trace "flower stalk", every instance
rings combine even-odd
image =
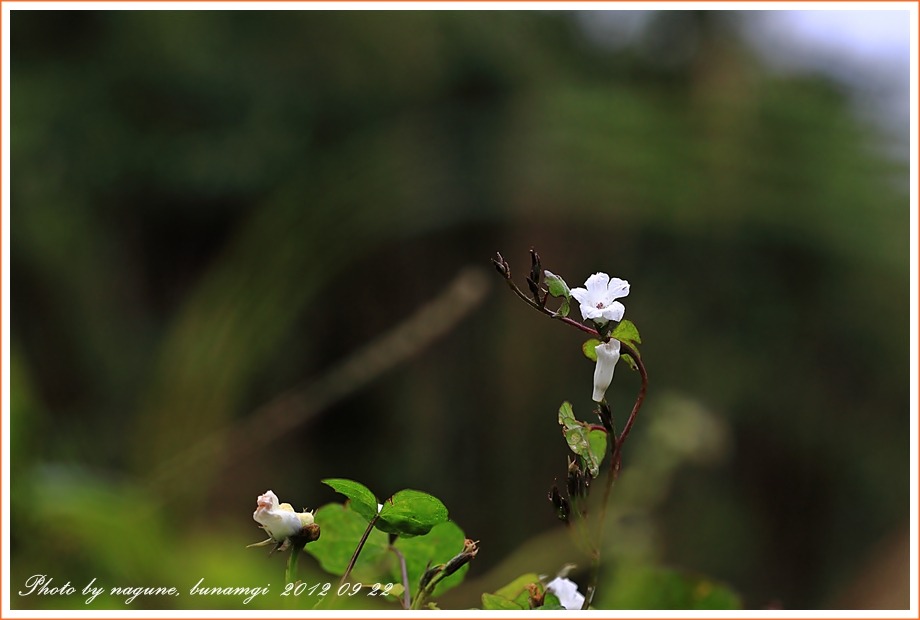
[[[614,323],[622,321],[626,308],[617,300],[629,294],[629,282],[616,278],[611,278],[603,273],[595,273],[586,280],[584,288],[569,289],[562,279],[550,272],[542,270],[539,258],[535,251],[531,250],[532,266],[527,281],[532,296],[528,296],[513,282],[510,266],[500,253],[491,261],[512,291],[529,306],[552,319],[559,320],[602,341],[593,348],[596,358],[592,399],[598,403],[598,416],[608,436],[607,447],[609,463],[597,533],[590,550],[591,561],[590,582],[580,608],[588,609],[596,592],[600,567],[603,532],[612,489],[619,475],[623,449],[647,394],[648,374],[634,343],[614,336]],[[629,355],[641,377],[641,386],[628,418],[621,431],[617,435],[611,410],[606,400],[606,392],[612,382],[615,366],[621,355]],[[592,323],[593,327],[567,317],[570,297],[579,302],[579,309],[584,320]],[[568,516],[568,504],[555,487],[549,496],[559,512]],[[565,298],[558,312],[545,307],[549,295]],[[541,274],[549,287],[545,292],[540,286]]]

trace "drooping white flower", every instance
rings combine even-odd
[[[621,321],[625,311],[623,304],[614,300],[629,295],[629,282],[618,278],[610,278],[607,274],[600,272],[592,275],[585,281],[585,288],[578,287],[571,289],[570,294],[579,302],[580,311],[584,320],[591,320],[602,325],[610,321]]]
[[[553,593],[559,600],[561,605],[567,610],[580,610],[584,604],[585,598],[578,590],[578,586],[574,582],[567,578],[556,577],[546,585],[546,590]]]
[[[596,402],[603,402],[605,394],[612,381],[615,366],[620,356],[620,341],[612,339],[608,342],[599,344],[595,348],[597,359],[594,377],[594,389],[592,399]]]
[[[307,512],[296,513],[290,504],[286,503],[279,504],[279,499],[273,491],[269,490],[257,498],[257,508],[253,514],[253,519],[264,528],[273,541],[280,543],[293,536],[300,534],[303,528],[314,523],[313,513]]]

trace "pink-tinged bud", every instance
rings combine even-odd
[[[253,514],[253,519],[260,524],[274,541],[282,542],[286,539],[299,534],[304,527],[312,525],[314,521],[312,513],[308,512],[297,513],[289,503],[280,504],[277,496],[270,490],[257,498],[257,508]]]

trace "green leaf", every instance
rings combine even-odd
[[[306,545],[305,550],[316,558],[324,570],[336,575],[343,575],[356,548],[368,525],[367,520],[348,506],[336,503],[324,505],[315,514],[315,522],[320,525],[321,533],[319,540]],[[370,533],[353,571],[353,580],[368,583],[388,580],[386,566],[381,566],[381,562],[387,553],[388,539],[385,533],[375,530]]]
[[[588,440],[592,453],[598,457],[598,462],[601,462],[606,454],[608,437],[607,431],[601,428],[592,428],[588,434]]]
[[[433,496],[416,490],[408,489],[398,492],[385,501],[377,522],[376,527],[382,531],[403,536],[417,536],[427,534],[435,525],[448,521],[448,510],[442,502]]]
[[[368,522],[376,516],[378,512],[378,502],[376,497],[368,488],[361,484],[352,480],[335,478],[333,479],[325,479],[321,481],[332,488],[337,492],[348,497],[351,502],[351,508],[367,520]]]
[[[520,605],[504,597],[495,594],[483,593],[482,596],[483,610],[523,610],[527,608]]]
[[[503,607],[499,609],[529,609],[531,606],[531,595],[528,586],[536,585],[542,593],[543,588],[542,583],[539,577],[536,573],[527,573],[517,578],[491,595],[497,597],[517,606],[515,607]],[[485,604],[485,593],[482,600]]]
[[[465,533],[453,522],[449,521],[435,525],[427,535],[408,538],[399,538],[393,546],[404,555],[408,578],[415,595],[415,588],[427,567],[445,563],[464,550]],[[461,583],[469,567],[469,563],[441,581],[434,587],[433,596],[438,597],[444,592]],[[395,566],[391,576],[394,582],[402,582],[399,566]]]
[[[558,597],[553,593],[549,591],[545,591],[543,604],[542,606],[535,608],[539,610],[564,610],[566,609],[561,603]]]
[[[566,440],[571,450],[582,458],[585,465],[589,470],[593,478],[597,477],[599,473],[600,458],[592,451],[584,428],[575,428],[565,430]]]
[[[566,317],[570,314],[570,305],[568,299],[564,299],[556,313],[557,316]]]
[[[584,355],[590,360],[594,362],[598,361],[595,349],[602,342],[597,339],[591,338],[585,342],[582,346],[582,350]]]
[[[567,429],[577,427],[579,422],[574,416],[572,406],[568,401],[564,401],[560,407],[558,414],[558,422]]]
[[[638,366],[635,360],[628,354],[623,353],[620,358],[626,362],[630,367],[634,371],[638,370]]]
[[[540,584],[542,583],[539,577],[536,573],[527,573],[520,576],[505,586],[496,591],[495,594],[511,600],[516,599],[522,592],[527,593],[527,586],[531,584]]]
[[[567,303],[571,296],[569,287],[562,278],[548,271],[544,271],[544,280],[547,286],[550,295],[554,297],[564,297]],[[569,307],[566,302],[566,307]]]
[[[631,321],[624,319],[615,327],[611,333],[612,337],[628,344],[638,352],[638,345],[642,342],[637,328]]]
[[[603,451],[596,451],[589,438],[592,429],[589,425],[576,419],[570,403],[564,402],[559,410],[558,421],[563,427],[563,432],[569,447],[575,454],[581,457],[594,479],[598,476],[600,463],[606,452],[606,436],[604,442]],[[595,446],[598,442],[598,438],[595,438]]]

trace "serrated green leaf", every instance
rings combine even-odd
[[[570,290],[568,286],[562,278],[555,274],[544,270],[544,280],[547,286],[550,295],[554,297],[564,297],[566,301],[571,297]]]
[[[320,525],[321,533],[319,540],[306,545],[305,551],[317,559],[324,570],[336,575],[343,575],[360,540],[367,528],[369,521],[349,507],[336,503],[322,506],[315,514],[315,522]],[[388,579],[389,568],[382,561],[387,554],[388,538],[383,532],[375,530],[370,533],[353,571],[354,580],[367,583],[382,582]]]
[[[591,361],[596,362],[597,360],[597,355],[595,349],[602,342],[597,339],[591,338],[584,342],[582,346],[582,350],[584,355]]]
[[[518,604],[513,601],[501,596],[495,594],[483,593],[482,596],[483,610],[522,610],[526,608]]]
[[[448,521],[448,510],[442,502],[432,495],[417,490],[407,489],[398,492],[385,501],[377,522],[376,527],[382,531],[403,536],[417,536],[427,534],[435,525]]]
[[[321,481],[332,488],[337,492],[348,497],[351,502],[350,507],[356,512],[366,519],[368,522],[376,516],[378,511],[378,502],[376,496],[365,486],[357,482],[351,480],[334,478],[332,479],[325,479]]]

